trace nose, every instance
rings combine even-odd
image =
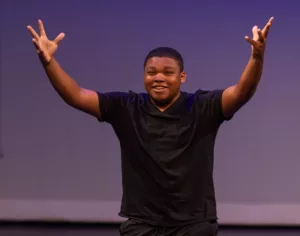
[[[154,81],[157,82],[164,82],[164,78],[160,75],[156,75],[158,76],[155,76]]]

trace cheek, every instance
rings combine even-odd
[[[177,77],[176,77],[174,78],[173,78],[169,80],[169,85],[174,89],[178,89],[176,88],[180,87],[181,83],[181,78]]]
[[[148,77],[144,77],[144,84],[146,85],[150,85],[152,82],[152,80]]]
[[[148,77],[145,77],[144,80],[144,86],[146,90],[150,90],[152,86],[152,79]]]

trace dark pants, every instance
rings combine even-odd
[[[215,221],[207,221],[183,226],[167,227],[158,226],[150,225],[139,220],[133,219],[129,219],[120,225],[120,235],[123,236],[217,236],[218,228],[218,223]]]

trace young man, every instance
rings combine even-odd
[[[120,215],[129,219],[120,226],[120,234],[126,236],[175,235],[217,235],[217,217],[213,178],[214,145],[217,132],[222,122],[231,118],[253,95],[260,80],[262,72],[267,35],[274,18],[271,18],[262,30],[253,26],[253,39],[245,37],[252,47],[251,56],[247,65],[237,84],[223,90],[206,91],[198,90],[194,93],[181,92],[180,87],[186,80],[183,60],[181,56],[175,49],[164,47],[153,49],[147,56],[144,63],[144,83],[147,93],[121,92],[102,93],[81,88],[59,65],[53,56],[64,36],[63,32],[52,42],[47,37],[42,22],[38,22],[40,32],[39,36],[30,25],[28,29],[33,37],[33,42],[49,79],[56,91],[66,103],[75,108],[92,115],[102,122],[107,122],[111,124],[120,142],[122,157],[122,174],[123,194]]]

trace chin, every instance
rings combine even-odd
[[[152,98],[153,99],[158,101],[162,100],[161,101],[168,99],[168,95],[164,94],[158,94],[154,92],[151,92],[150,94]]]
[[[170,97],[166,96],[161,96],[153,95],[155,96],[151,96],[152,100],[157,104],[161,105],[165,105],[171,102],[172,99]]]

